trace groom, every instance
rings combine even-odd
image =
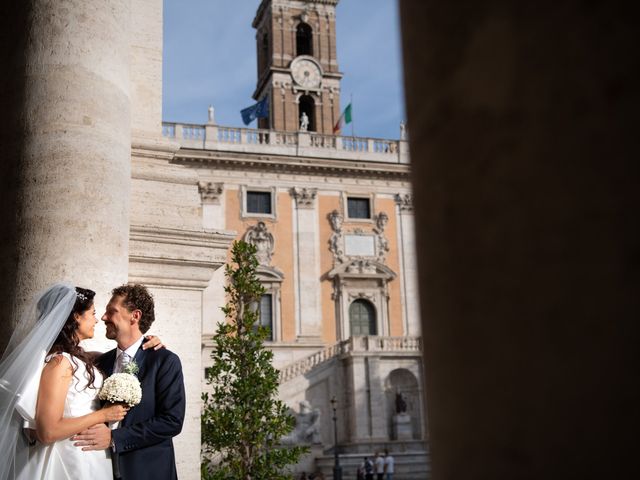
[[[117,429],[111,430],[103,424],[94,426],[74,437],[75,445],[87,450],[100,450],[111,448],[114,465],[114,476],[125,480],[142,479],[177,479],[172,438],[181,431],[185,413],[185,392],[181,364],[178,356],[166,349],[142,349],[143,336],[154,322],[154,303],[152,297],[143,285],[124,285],[113,290],[111,299],[102,318],[106,325],[106,337],[117,341],[118,347],[100,356],[96,363],[107,376],[121,371],[128,362],[134,361],[139,369],[137,376],[141,383],[142,391],[142,402],[130,410]]]

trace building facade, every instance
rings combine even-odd
[[[257,246],[260,278],[266,290],[260,304],[261,322],[271,330],[269,345],[275,355],[275,366],[281,370],[281,398],[297,413],[300,402],[308,402],[324,421],[318,423],[319,442],[300,468],[330,470],[327,456],[334,443],[330,399],[337,399],[338,441],[346,462],[360,462],[362,453],[388,448],[412,465],[404,472],[412,476],[426,470],[426,432],[420,359],[421,343],[416,280],[412,196],[410,187],[408,145],[403,131],[400,140],[349,137],[332,134],[340,113],[340,78],[336,57],[335,14],[336,1],[263,0],[253,21],[257,42],[257,84],[254,97],[257,101],[269,96],[270,117],[260,119],[258,130],[217,125],[211,109],[207,125],[163,123],[163,135],[180,145],[170,163],[197,181],[202,229],[226,232]],[[225,320],[220,308],[225,302],[223,269],[218,269],[203,293],[202,326],[202,368],[208,366],[216,324]],[[406,412],[397,412],[397,395],[406,401]]]
[[[2,178],[3,216],[2,270],[8,296],[15,303],[3,315],[1,325],[4,335],[14,329],[16,313],[32,294],[56,281],[66,280],[95,289],[98,312],[107,303],[110,289],[126,281],[147,284],[156,300],[156,319],[152,329],[182,358],[188,409],[183,430],[175,440],[179,477],[199,479],[201,391],[216,323],[223,320],[219,307],[225,303],[223,269],[232,240],[241,237],[259,246],[261,279],[268,290],[260,305],[264,323],[270,325],[277,367],[281,369],[281,396],[296,412],[304,399],[320,416],[313,456],[305,460],[309,466],[322,468],[333,443],[330,399],[337,397],[338,437],[345,459],[395,441],[407,451],[415,451],[425,437],[420,362],[420,339],[414,263],[413,217],[406,141],[332,135],[340,110],[340,74],[336,60],[335,1],[261,1],[254,21],[259,51],[255,99],[269,95],[271,116],[254,129],[226,128],[211,121],[205,125],[162,123],[162,1],[79,2],[74,9],[38,0],[3,19],[8,87],[0,93],[6,111],[2,142],[5,161]],[[394,426],[395,394],[405,394],[408,422],[400,440]],[[104,350],[115,346],[105,338],[101,323],[87,349]],[[299,130],[302,112],[308,117],[307,129]],[[37,42],[24,41],[25,31]]]

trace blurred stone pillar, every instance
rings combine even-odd
[[[130,0],[76,0],[56,1],[34,0],[27,2],[5,2],[0,12],[0,103],[2,110],[0,125],[0,273],[3,287],[4,307],[0,317],[3,341],[10,332],[13,315],[33,293],[56,281],[66,280],[98,291],[96,302],[99,316],[109,296],[109,289],[127,281],[130,180],[131,119],[129,93],[129,52]]]
[[[426,386],[434,480],[455,479],[626,478],[635,466],[638,424],[637,366],[639,293],[638,178],[638,56],[639,32],[629,5],[618,3],[587,1],[533,2],[400,0],[410,141],[414,186]]]

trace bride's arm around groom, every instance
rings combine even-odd
[[[107,337],[116,340],[118,347],[100,356],[97,362],[106,375],[117,373],[130,357],[139,368],[137,375],[142,387],[142,402],[130,410],[117,429],[110,430],[102,425],[96,425],[76,436],[76,445],[86,450],[112,449],[114,461],[114,473],[119,471],[123,479],[150,478],[177,479],[172,438],[181,432],[185,411],[185,395],[182,368],[178,356],[166,349],[142,350],[143,335],[149,328],[154,319],[154,302],[146,288],[140,285],[124,285],[113,290],[113,295],[102,318],[106,325]]]

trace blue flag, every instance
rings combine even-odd
[[[242,110],[241,111],[242,118],[245,125],[249,125],[254,119],[259,118],[269,118],[269,99],[268,95],[261,100],[257,103],[253,105]]]

